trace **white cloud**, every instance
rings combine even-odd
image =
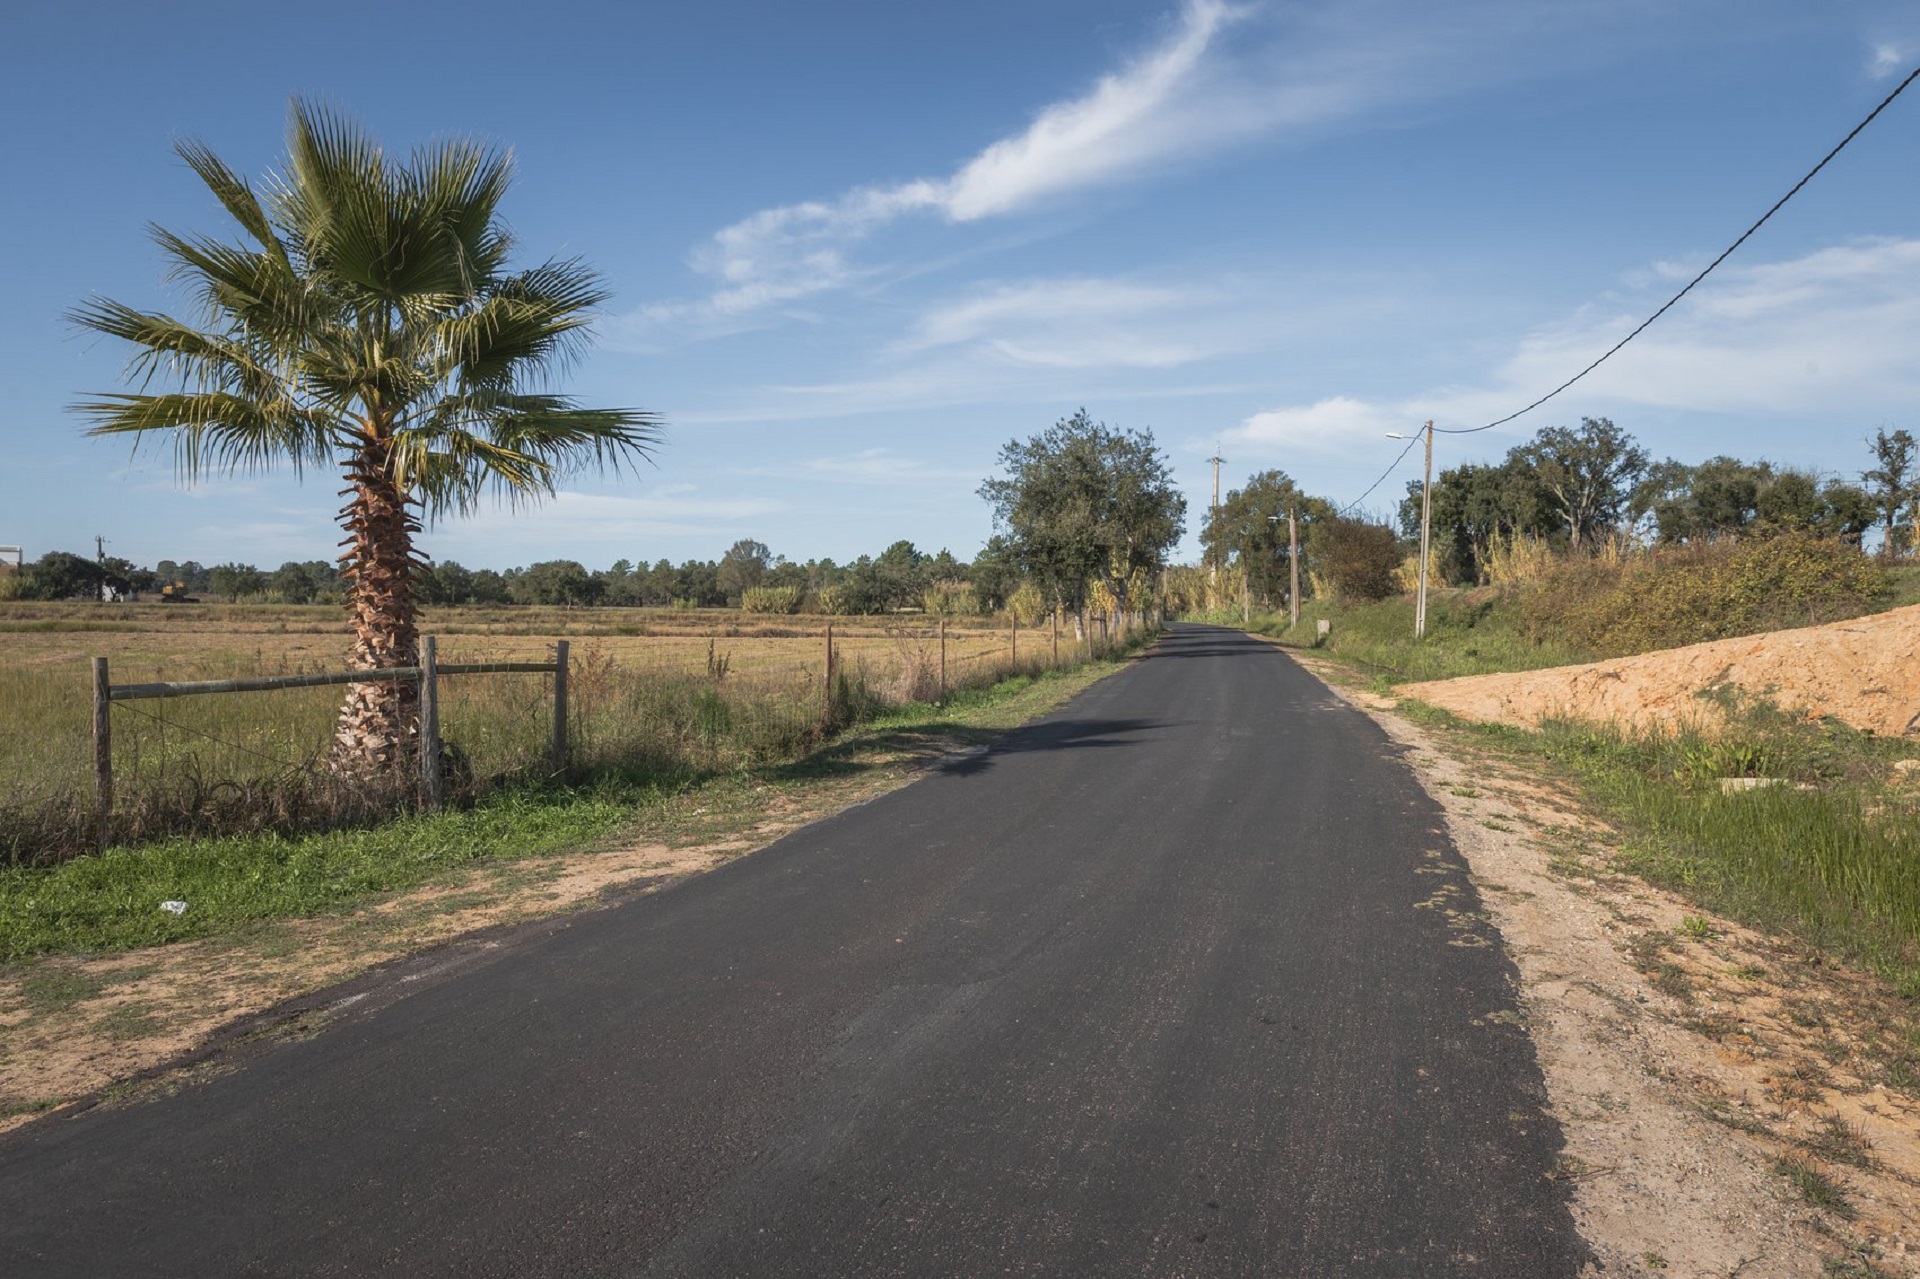
[[[1874,239],[1823,249],[1794,260],[1721,269],[1690,297],[1566,396],[1603,397],[1611,401],[1693,411],[1759,413],[1818,413],[1872,409],[1913,399],[1920,391],[1920,376],[1911,354],[1920,332],[1920,239]],[[1497,384],[1517,405],[1562,381],[1616,342],[1644,317],[1639,313],[1587,314],[1528,336],[1497,372]],[[1478,411],[1485,393],[1468,393]]]
[[[1374,403],[1338,394],[1307,405],[1283,407],[1257,412],[1226,434],[1227,441],[1253,445],[1264,453],[1303,449],[1319,453],[1341,452],[1359,441],[1374,441],[1391,431],[1407,432],[1414,428],[1406,411],[1396,406]]]
[[[908,456],[889,448],[871,448],[848,454],[810,458],[800,462],[797,469],[815,482],[863,485],[934,485],[947,483],[960,473],[931,466],[921,459]],[[762,473],[792,476],[793,468],[784,471]]]
[[[1202,318],[1202,327],[1221,328],[1195,314],[1223,299],[1213,291],[1137,284],[1123,281],[1081,277],[1037,280],[995,286],[966,299],[935,306],[922,315],[910,337],[895,345],[896,353],[914,353],[945,347],[968,347],[1010,364],[1059,368],[1167,368],[1190,363],[1244,341],[1244,330],[1231,338],[1223,333],[1204,334],[1196,331],[1195,319]]]
[[[1615,0],[1606,6],[1579,4],[1544,11],[1521,0],[1480,0],[1435,8],[1406,6],[1393,0],[1343,0],[1339,5],[1232,5],[1223,0],[1183,0],[1164,38],[1075,97],[1042,107],[1023,130],[991,142],[946,175],[855,187],[835,198],[768,207],[722,229],[690,255],[690,266],[714,285],[705,297],[647,304],[610,326],[614,343],[653,351],[675,341],[745,332],[791,317],[796,303],[833,291],[895,282],[912,268],[859,263],[856,249],[905,217],[919,216],[957,227],[1020,213],[1076,193],[1113,186],[1193,162],[1235,144],[1284,130],[1299,132],[1426,98],[1456,95],[1517,77],[1570,73],[1582,60],[1601,56],[1611,29],[1638,30],[1652,0]]]
[[[1197,77],[1203,58],[1218,31],[1241,14],[1216,0],[1188,0],[1182,27],[1167,44],[1119,72],[1106,75],[1086,97],[1045,108],[1023,134],[991,144],[937,190],[947,216],[962,222],[1011,211],[1045,196],[1106,181],[1164,159],[1197,140],[1194,127],[1202,122],[1169,109]],[[1236,121],[1216,120],[1210,132],[1232,132]]]
[[[1152,165],[1216,145],[1257,127],[1255,113],[1220,102],[1202,103],[1195,89],[1205,82],[1204,59],[1219,32],[1245,13],[1216,0],[1187,0],[1171,39],[1125,67],[1102,77],[1086,95],[1043,108],[1024,132],[989,145],[947,178],[860,187],[831,202],[807,202],[762,210],[722,230],[692,255],[691,266],[720,285],[708,298],[643,306],[622,324],[625,338],[644,343],[650,330],[690,327],[702,334],[737,331],[751,312],[854,283],[868,274],[848,264],[843,250],[906,214],[931,212],[957,224],[1009,213],[1051,196],[1123,178]]]
[[[1909,64],[1909,56],[1899,47],[1890,43],[1880,42],[1873,46],[1869,68],[1869,74],[1875,78],[1884,78],[1907,69]]]

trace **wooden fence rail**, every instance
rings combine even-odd
[[[367,683],[412,682],[421,684],[421,739],[420,760],[423,802],[430,808],[440,807],[443,791],[439,738],[439,676],[505,673],[553,674],[554,678],[554,710],[551,753],[556,768],[566,759],[569,656],[569,641],[557,640],[553,662],[437,663],[435,636],[422,637],[422,666],[202,681],[159,682],[113,685],[106,657],[92,658],[95,808],[102,846],[107,841],[114,793],[111,759],[111,706],[112,702]]]

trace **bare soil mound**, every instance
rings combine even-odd
[[[1812,717],[1834,717],[1857,728],[1888,736],[1920,735],[1920,604],[1837,623],[1708,642],[1618,659],[1550,669],[1450,679],[1402,686],[1399,692],[1470,719],[1532,727],[1544,718],[1569,717],[1636,727],[1690,723],[1711,728],[1719,712],[1699,692],[1730,684]]]

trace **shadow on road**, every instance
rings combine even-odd
[[[1141,660],[1151,660],[1171,658],[1238,657],[1256,656],[1271,650],[1269,646],[1257,642],[1233,643],[1208,642],[1201,644],[1164,643],[1144,654]]]
[[[1124,735],[1141,733],[1169,726],[1161,722],[1144,719],[1065,719],[1049,721],[1010,733],[991,746],[991,754],[986,750],[949,759],[940,765],[941,771],[962,775],[978,774],[990,767],[993,756],[1071,749],[1103,749],[1136,745],[1136,741],[1120,740]]]

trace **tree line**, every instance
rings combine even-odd
[[[1467,463],[1439,472],[1432,491],[1431,533],[1436,574],[1451,584],[1483,584],[1495,549],[1518,538],[1534,539],[1567,553],[1590,552],[1618,537],[1657,547],[1790,532],[1860,542],[1877,532],[1881,553],[1890,557],[1912,553],[1920,504],[1920,451],[1908,430],[1881,428],[1867,443],[1873,462],[1855,481],[1722,455],[1691,465],[1670,458],[1659,462],[1609,418],[1583,418],[1578,427],[1550,426],[1512,448],[1499,463]],[[1299,520],[1303,595],[1334,593],[1365,599],[1380,599],[1406,586],[1406,557],[1418,543],[1422,514],[1422,482],[1411,481],[1397,511],[1397,527],[1374,517],[1349,515],[1328,499],[1304,493],[1282,470],[1256,473],[1211,512],[1201,537],[1209,574],[1231,567],[1235,581],[1264,603],[1284,601],[1290,581],[1289,511]]]
[[[1149,432],[1120,431],[1092,421],[1084,409],[1024,442],[1012,441],[1000,452],[1003,474],[984,481],[980,491],[995,511],[996,532],[970,561],[943,549],[929,555],[905,539],[843,564],[829,558],[790,560],[757,539],[741,538],[716,560],[656,561],[650,566],[623,558],[598,571],[571,559],[554,559],[503,570],[466,567],[454,560],[418,564],[413,573],[413,595],[422,606],[499,605],[670,607],[744,607],[761,612],[986,614],[1013,608],[1032,616],[1048,611],[1137,610],[1151,594],[1184,527],[1185,502]],[[248,564],[161,560],[151,570],[113,556],[101,561],[52,550],[17,574],[0,577],[0,597],[50,600],[100,597],[103,584],[120,593],[152,592],[176,582],[189,594],[231,601],[298,604],[342,602],[348,589],[339,568],[324,561],[290,561],[271,571]]]

